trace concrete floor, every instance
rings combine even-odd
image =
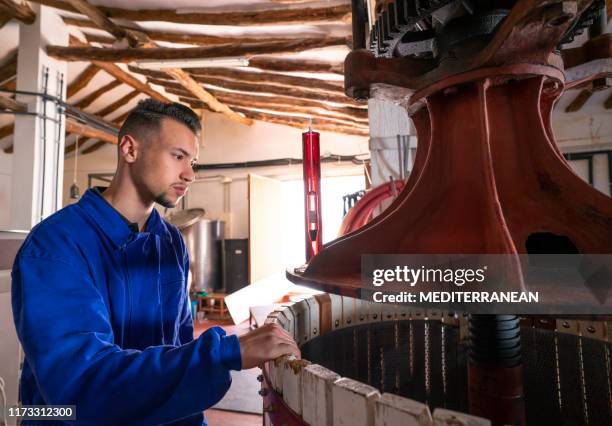
[[[210,426],[260,426],[263,424],[262,415],[245,413],[214,409],[204,411]],[[201,333],[214,326],[220,326],[229,334],[233,333],[242,334],[248,331],[249,327],[248,321],[235,325],[230,321],[214,321],[206,319],[200,323],[196,320],[194,324],[194,338],[197,338]]]
[[[261,415],[234,412],[222,410],[210,409],[205,411],[209,426],[261,426],[263,422]]]

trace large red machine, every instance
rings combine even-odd
[[[310,260],[306,268],[288,272],[290,280],[343,296],[362,297],[361,256],[365,254],[449,254],[478,253],[517,256],[511,267],[519,277],[521,272],[520,254],[549,253],[612,253],[612,199],[592,188],[574,173],[557,148],[551,126],[552,107],[565,89],[587,85],[603,87],[612,73],[612,36],[606,33],[605,2],[588,0],[566,1],[547,0],[437,1],[385,0],[376,2],[375,23],[369,35],[370,49],[365,49],[363,2],[353,1],[354,48],[345,61],[345,88],[348,95],[358,99],[373,96],[405,106],[418,132],[418,147],[414,167],[402,191],[387,210],[363,226],[327,244],[321,252]],[[533,424],[526,418],[523,378],[521,346],[520,318],[515,315],[471,315],[469,322],[469,356],[467,380],[470,412],[493,420],[493,424]],[[588,27],[589,38],[581,47],[563,48]]]

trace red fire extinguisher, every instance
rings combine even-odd
[[[307,262],[321,250],[322,246],[321,196],[320,189],[321,180],[320,163],[320,134],[312,130],[311,119],[308,130],[302,134],[303,160],[303,171],[305,204],[305,222],[306,260]]]

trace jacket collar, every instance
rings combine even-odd
[[[102,232],[106,234],[113,242],[118,247],[124,246],[136,239],[152,234],[172,240],[171,234],[166,223],[159,214],[156,209],[153,209],[147,221],[144,232],[136,232],[130,229],[130,226],[123,216],[109,203],[101,196],[95,193],[92,189],[88,189],[84,194],[78,203],[85,213],[92,217]]]

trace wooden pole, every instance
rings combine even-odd
[[[257,68],[261,70],[283,72],[299,72],[322,73],[329,73],[341,75],[344,75],[344,63],[332,63],[328,62],[307,60],[287,59],[279,57],[265,56],[257,56],[249,59],[249,67]]]
[[[363,126],[368,127],[368,119],[360,119],[352,116],[331,111],[319,110],[315,108],[298,105],[292,105],[275,102],[274,97],[268,102],[256,102],[248,100],[244,100],[244,98],[234,98],[228,97],[225,102],[233,108],[240,108],[264,110],[271,110],[275,112],[310,115],[316,117],[333,120],[337,120],[349,125]],[[181,97],[181,101],[188,102],[193,108],[203,108],[203,104],[196,99]]]
[[[358,103],[345,95],[334,94],[323,91],[304,90],[300,88],[294,88],[286,86],[279,86],[263,83],[250,83],[238,82],[221,79],[206,78],[196,75],[195,80],[205,85],[208,90],[210,85],[225,89],[250,93],[254,92],[259,93],[263,93],[308,99],[312,100],[329,102],[356,107],[363,107],[367,104],[362,103]],[[181,87],[170,81],[149,78],[147,79],[151,84],[156,84],[173,89],[180,89]]]
[[[193,68],[189,69],[190,73],[194,79],[202,79],[217,78],[236,82],[260,84],[260,83],[284,86],[289,86],[293,88],[305,90],[321,90],[337,94],[343,97],[344,93],[343,83],[313,78],[298,77],[274,73],[245,71],[227,68],[222,68],[212,67],[210,68]],[[132,66],[128,66],[129,71],[157,79],[165,79],[164,72],[144,69]]]
[[[36,19],[36,15],[34,12],[26,2],[16,2],[12,0],[0,0],[0,11],[9,16],[20,21],[21,22],[29,25],[34,23]]]
[[[119,40],[124,38],[128,40],[129,45],[133,47],[140,46],[146,43],[146,38],[143,34],[131,29],[127,29],[114,24],[109,18],[96,7],[91,5],[85,0],[66,0],[71,6],[79,12],[87,16],[100,28],[108,32]]]
[[[100,139],[106,142],[116,144],[117,142],[117,136],[102,130],[77,122],[71,119],[66,119],[66,132],[76,134],[87,137]]]
[[[342,37],[329,37],[318,39],[301,39],[290,41],[238,44],[228,44],[203,47],[172,48],[168,47],[144,48],[103,48],[87,46],[47,46],[46,51],[48,55],[57,59],[67,61],[88,61],[95,60],[99,62],[121,62],[125,63],[137,61],[156,60],[177,60],[204,59],[239,56],[252,56],[261,54],[280,53],[292,53],[317,48],[346,45],[346,39]]]
[[[270,114],[269,113],[257,112],[237,109],[252,119],[264,121],[277,124],[281,124],[302,129],[308,128],[309,119],[305,117],[299,118]],[[328,131],[345,134],[368,137],[370,132],[366,129],[343,126],[320,119],[316,118],[313,118],[312,123],[317,130]]]
[[[138,29],[138,31],[147,36],[150,40],[182,44],[201,46],[206,46],[226,44],[250,44],[266,42],[276,42],[283,43],[297,40],[295,36],[290,36],[267,35],[246,37],[242,36],[220,36],[196,33],[178,33],[165,31]],[[68,17],[63,17],[64,22],[68,25],[75,26],[81,28],[101,28],[91,20]],[[87,33],[85,35],[89,42],[99,42],[105,44],[113,44],[115,39],[100,35]],[[313,35],[306,38],[319,39],[327,37],[320,35]],[[127,26],[121,25],[120,28],[127,30],[134,29]]]
[[[121,85],[121,81],[117,80],[113,80],[105,85],[99,88],[75,104],[79,108],[84,109],[91,105],[92,103],[106,93]]]
[[[92,61],[92,63],[105,71],[117,79],[126,84],[153,98],[165,103],[172,102],[168,98],[155,90],[148,84],[142,82],[123,70],[115,64],[104,62]]]
[[[251,120],[233,112],[228,106],[221,103],[199,85],[185,72],[179,68],[166,69],[166,74],[172,77],[198,98],[204,102],[214,110],[222,113],[226,115],[231,119],[243,124],[248,125],[253,124]],[[87,15],[96,23],[100,22],[103,27],[113,35],[120,34],[123,30],[111,21],[100,17],[101,13],[96,7],[87,5]],[[156,49],[155,44],[149,39],[147,35],[140,33],[138,38],[138,42],[145,46],[144,50],[151,50]],[[74,0],[80,3],[87,3],[83,0]],[[129,39],[129,33],[125,33]]]
[[[4,82],[16,76],[17,68],[17,52],[16,50],[8,55],[7,54],[8,58],[3,61],[4,65],[0,69],[0,82]]]
[[[209,93],[184,71],[178,68],[173,69],[167,69],[166,73],[171,76],[190,92],[194,94],[214,111],[222,113],[228,116],[232,119],[246,125],[252,125],[252,120],[236,113],[225,104],[218,101],[214,96]]]
[[[94,77],[101,69],[95,66],[90,64],[83,70],[67,88],[67,99],[73,96],[88,85],[89,83]]]
[[[135,21],[161,21],[188,24],[207,25],[230,25],[234,26],[257,25],[263,24],[270,25],[302,24],[316,22],[338,21],[344,19],[351,10],[350,4],[342,4],[342,5],[313,8],[287,9],[273,9],[258,11],[249,11],[208,13],[195,10],[189,13],[185,10],[166,9],[160,10],[135,10],[107,7],[98,7],[103,14],[110,18],[117,18]],[[79,11],[64,1],[56,0],[29,0],[32,2],[54,7],[59,9],[78,13]]]
[[[96,112],[95,114],[101,117],[105,117],[120,108],[125,105],[141,93],[137,90],[133,90],[128,93],[102,109]]]
[[[221,101],[229,103],[233,101],[246,104],[259,105],[277,105],[285,107],[298,107],[316,109],[328,111],[335,114],[347,116],[355,120],[368,121],[368,111],[364,109],[347,106],[335,105],[310,99],[296,98],[285,96],[268,96],[257,93],[242,93],[222,91],[223,90],[207,89],[212,93]],[[181,96],[186,95],[177,91],[175,94]]]

